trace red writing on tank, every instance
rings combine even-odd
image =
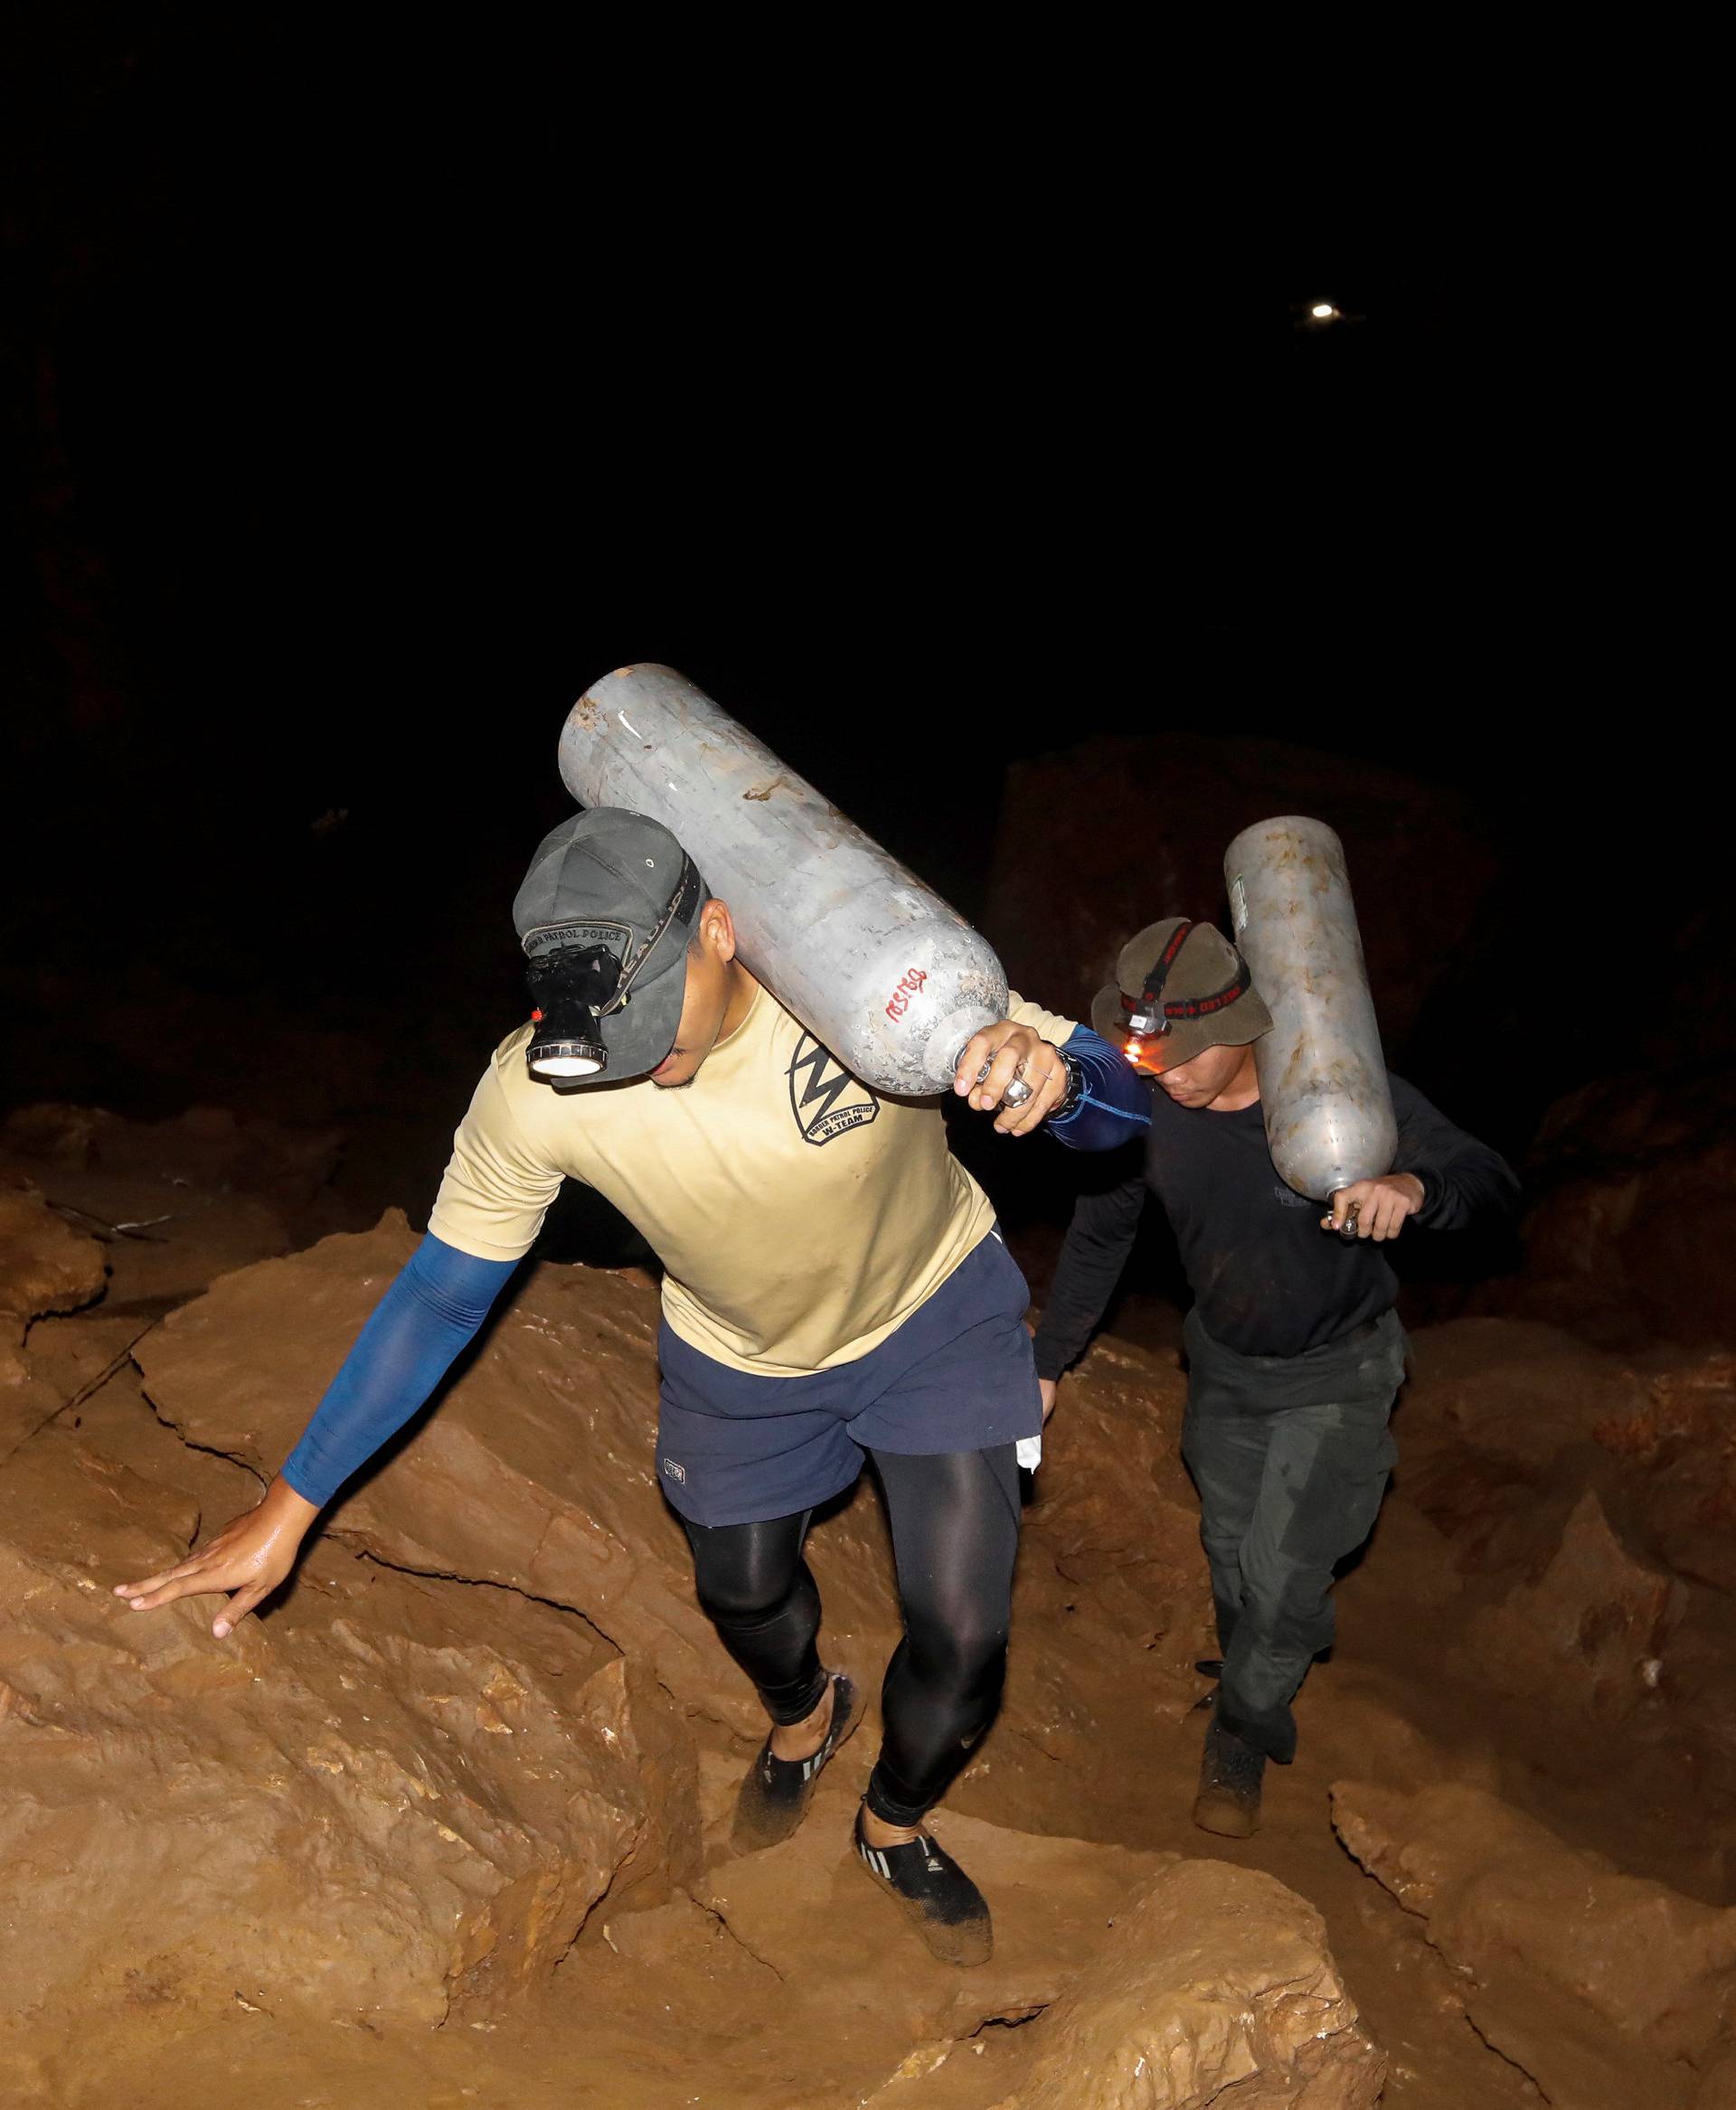
[[[928,977],[926,971],[920,968],[911,968],[902,975],[885,1008],[886,1014],[892,1022],[901,1019],[908,1010],[911,1002],[923,986]]]

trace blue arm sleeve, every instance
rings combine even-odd
[[[398,1276],[366,1324],[282,1469],[284,1478],[305,1499],[320,1506],[425,1402],[458,1353],[474,1337],[517,1263],[485,1260],[462,1253],[430,1233]]]
[[[1150,1128],[1150,1086],[1113,1047],[1090,1028],[1077,1026],[1064,1044],[1066,1054],[1081,1068],[1086,1087],[1073,1107],[1064,1116],[1049,1119],[1045,1131],[1068,1148],[1088,1151],[1110,1150]]]

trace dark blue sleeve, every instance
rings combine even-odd
[[[282,1469],[283,1476],[306,1501],[320,1505],[423,1405],[458,1353],[474,1337],[518,1262],[485,1260],[462,1253],[429,1233],[373,1312]]]
[[[1049,1119],[1044,1131],[1069,1148],[1091,1152],[1113,1149],[1150,1128],[1150,1084],[1109,1043],[1091,1029],[1077,1026],[1064,1044],[1065,1054],[1080,1067],[1084,1079],[1084,1091],[1068,1114]]]

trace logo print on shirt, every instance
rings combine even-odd
[[[824,1144],[849,1130],[872,1123],[880,1112],[880,1101],[873,1092],[837,1063],[832,1053],[809,1034],[804,1032],[788,1073],[792,1111],[799,1130],[809,1144]]]
[[[1314,1206],[1307,1199],[1280,1182],[1274,1184],[1273,1194],[1277,1201],[1287,1208],[1308,1208]]]

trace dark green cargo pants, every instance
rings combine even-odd
[[[1403,1373],[1406,1341],[1395,1314],[1388,1313],[1345,1340],[1292,1357],[1247,1357],[1212,1340],[1192,1312],[1184,1328],[1190,1379],[1182,1453],[1202,1496],[1202,1540],[1209,1561],[1223,1666],[1219,1698],[1220,1719],[1245,1741],[1282,1763],[1294,1757],[1297,1731],[1290,1704],[1314,1657],[1331,1644],[1335,1625],[1331,1592],[1335,1564],[1360,1547],[1373,1528],[1396,1454],[1388,1424]]]

